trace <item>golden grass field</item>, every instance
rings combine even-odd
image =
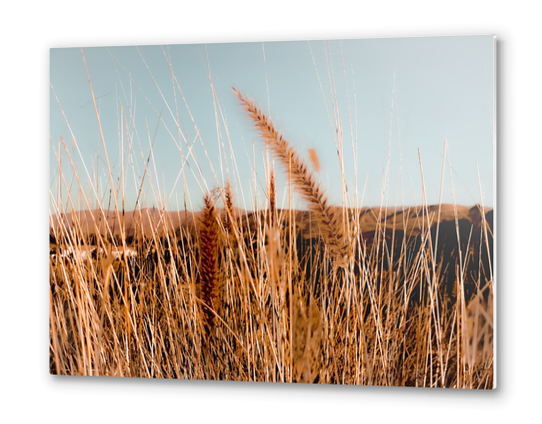
[[[237,90],[233,92],[258,131],[261,143],[272,155],[277,166],[266,171],[266,208],[249,211],[233,206],[238,203],[230,182],[203,195],[204,208],[197,212],[142,208],[128,212],[94,198],[99,207],[82,211],[56,204],[50,218],[50,370],[51,374],[249,381],[491,389],[494,383],[493,314],[493,210],[482,205],[425,204],[409,207],[334,207],[316,175],[320,164],[314,151],[307,160],[275,128],[270,118]],[[307,210],[277,207],[275,172],[287,176],[290,200],[296,195],[307,204]]]

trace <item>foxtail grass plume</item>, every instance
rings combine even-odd
[[[235,234],[232,220],[234,219],[234,215],[233,196],[232,188],[229,179],[225,186],[225,198],[224,196],[225,202],[225,228],[231,238]]]
[[[315,149],[313,148],[312,148],[308,150],[310,159],[312,163],[314,170],[319,173],[321,168],[321,164],[320,163],[319,158]]]
[[[274,172],[272,169],[270,173],[269,192],[269,204],[270,220],[270,224],[273,229],[276,225],[276,188]]]
[[[297,152],[291,145],[280,133],[276,131],[272,122],[251,100],[243,96],[237,88],[232,89],[239,98],[266,144],[273,152],[280,161],[286,172],[289,172],[294,187],[307,203],[309,210],[313,212],[324,240],[331,253],[337,265],[346,267],[352,254],[350,244],[347,240],[341,222],[341,217],[330,205],[326,193]]]
[[[214,203],[210,194],[204,196],[204,205],[203,215],[200,226],[200,253],[199,274],[197,292],[204,304],[202,309],[205,329],[209,332],[214,328],[215,319],[215,315],[214,311],[218,311],[220,292],[218,262],[218,228]]]

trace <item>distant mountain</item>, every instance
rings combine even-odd
[[[68,230],[77,225],[83,235],[95,234],[99,231],[103,235],[119,236],[123,227],[127,237],[133,237],[137,234],[143,234],[148,237],[154,234],[163,235],[165,227],[171,230],[195,228],[203,212],[166,211],[155,208],[148,208],[135,211],[121,212],[97,209],[50,216],[51,235],[56,233],[59,226],[65,226]],[[438,223],[459,221],[471,223],[474,227],[480,227],[482,220],[482,214],[479,207],[455,206],[448,204],[426,206],[381,208],[377,207],[366,207],[358,209],[348,209],[348,216],[351,221],[358,222],[362,233],[369,234],[377,230],[405,232],[409,236],[415,236],[421,233],[424,228],[433,227]],[[305,238],[317,238],[319,230],[309,211],[293,210],[292,219],[295,223],[295,229]],[[268,219],[268,210],[248,211],[234,207],[234,213],[245,231],[256,231],[257,223]],[[277,210],[281,224],[287,225],[290,214],[286,208]],[[491,229],[493,225],[493,208],[485,208],[485,217]],[[344,208],[336,207],[337,214],[343,215]],[[217,208],[219,214],[224,215],[224,209]],[[354,218],[359,215],[359,222]]]

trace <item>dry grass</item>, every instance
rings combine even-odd
[[[50,294],[50,369],[52,374],[198,379],[467,388],[493,388],[493,326],[492,227],[484,218],[476,227],[456,218],[448,232],[426,205],[416,219],[428,221],[420,235],[393,230],[383,209],[376,219],[376,230],[370,236],[363,233],[360,212],[350,209],[344,226],[343,215],[330,205],[325,191],[292,145],[276,131],[270,119],[248,99],[235,91],[269,149],[278,160],[295,190],[309,204],[309,221],[320,229],[317,238],[300,236],[300,213],[277,208],[275,175],[271,169],[267,182],[269,207],[243,216],[235,212],[232,186],[228,180],[223,188],[204,195],[204,208],[199,218],[189,222],[186,211],[184,225],[174,225],[161,210],[149,233],[143,230],[143,217],[126,225],[123,211],[117,211],[115,224],[124,230],[115,232],[110,220],[91,219],[92,237],[75,213],[70,221],[63,205],[50,198],[56,217],[51,219]],[[98,197],[96,216],[106,216],[106,207]],[[71,184],[59,173],[59,178],[67,188]],[[222,198],[223,209],[216,206]]]

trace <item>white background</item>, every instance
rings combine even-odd
[[[1,253],[0,258],[0,422],[183,422],[333,422],[337,421],[394,422],[533,422],[540,419],[542,285],[539,248],[541,200],[542,86],[540,13],[532,1],[497,2],[493,1],[338,1],[315,3],[308,1],[280,1],[147,2],[94,0],[90,2],[58,1],[3,4],[1,13],[0,120]],[[496,34],[498,38],[498,297],[498,389],[490,392],[385,388],[287,385],[53,377],[48,375],[48,214],[49,158],[48,119],[49,110],[48,57],[50,47],[343,38],[469,34]]]

